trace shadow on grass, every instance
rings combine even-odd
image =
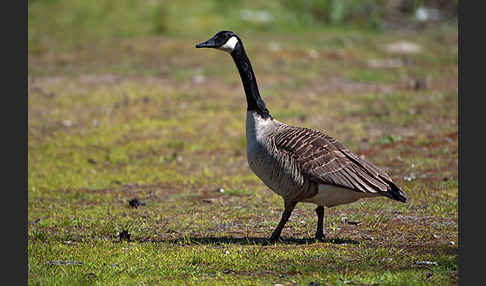
[[[331,239],[327,239],[320,241],[316,240],[312,238],[305,238],[301,239],[295,238],[282,238],[276,242],[270,242],[267,238],[245,237],[241,238],[226,236],[224,237],[186,237],[174,239],[163,240],[157,241],[159,242],[175,244],[181,245],[206,244],[228,244],[251,245],[268,245],[289,244],[298,245],[307,244],[311,244],[319,242],[325,243],[340,244],[359,244],[360,242],[354,240],[348,239],[335,238]]]

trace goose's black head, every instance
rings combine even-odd
[[[232,53],[238,45],[241,45],[239,37],[235,33],[231,31],[221,31],[216,33],[213,37],[206,41],[196,45],[196,48],[213,48],[222,50],[227,52]]]

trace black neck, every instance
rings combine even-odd
[[[231,53],[231,55],[237,67],[240,74],[246,96],[248,108],[246,109],[249,111],[255,111],[259,114],[264,118],[272,118],[261,97],[259,93],[257,84],[255,76],[251,66],[250,60],[247,56],[243,46],[240,39],[235,48]]]

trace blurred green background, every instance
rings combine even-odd
[[[87,0],[81,1],[63,0],[28,0],[28,35],[29,51],[41,51],[47,47],[52,48],[52,41],[57,42],[57,48],[63,48],[86,44],[91,41],[101,41],[112,38],[125,38],[160,35],[182,37],[214,33],[218,30],[225,29],[235,30],[241,33],[262,31],[280,34],[291,32],[303,32],[315,29],[338,27],[348,27],[377,32],[382,32],[395,29],[419,29],[431,24],[456,24],[458,0],[440,0],[428,1],[406,0],[303,0],[299,1],[287,0],[260,1],[238,0],[179,1],[167,0],[149,0],[145,1],[127,0]]]

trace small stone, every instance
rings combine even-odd
[[[123,231],[119,233],[119,237],[120,241],[127,240],[125,241],[130,241],[131,234],[126,230],[123,230]]]
[[[279,43],[275,42],[270,42],[268,45],[269,49],[272,51],[279,51],[281,48]]]
[[[410,42],[404,41],[401,41],[389,44],[385,47],[385,48],[387,52],[395,54],[414,54],[419,53],[422,51],[422,47],[420,45]]]
[[[438,9],[430,8],[426,8],[422,6],[423,7],[420,7],[416,10],[415,15],[416,19],[421,22],[426,22],[430,20],[436,21],[440,19],[440,12]]]
[[[316,50],[312,49],[308,51],[309,57],[314,58],[312,59],[317,59],[319,57],[319,53]]]
[[[348,224],[353,225],[357,225],[361,224],[361,221],[347,221]]]
[[[146,203],[138,200],[139,199],[134,198],[129,201],[129,206],[133,208],[138,208],[138,206],[142,206],[146,205]]]
[[[195,75],[192,79],[193,83],[197,84],[204,83],[205,81],[205,77],[202,75]]]
[[[415,174],[413,173],[412,173],[408,176],[404,176],[404,180],[409,181],[415,180],[417,178]]]
[[[30,221],[29,224],[38,224],[40,222],[40,218],[35,219],[34,221]]]
[[[367,64],[369,67],[376,68],[397,68],[402,66],[403,64],[401,60],[397,59],[371,59],[373,60],[369,60]]]
[[[71,127],[72,125],[73,124],[71,120],[62,120],[61,124],[66,127]]]

